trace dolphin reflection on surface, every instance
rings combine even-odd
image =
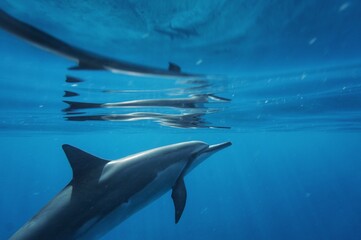
[[[221,129],[228,129],[231,127],[223,126],[213,126],[209,123],[203,119],[206,113],[193,113],[175,114],[171,114],[148,112],[132,112],[134,113],[120,114],[110,114],[88,115],[80,115],[65,116],[65,119],[72,121],[113,121],[118,122],[134,121],[149,120],[154,121],[158,123],[163,126],[171,127],[176,128],[198,128]]]
[[[148,99],[128,101],[108,103],[92,103],[69,101],[63,101],[70,106],[63,111],[68,112],[80,109],[101,108],[121,108],[144,107],[161,107],[184,108],[204,108],[204,103],[209,103],[209,100],[213,100],[223,102],[229,102],[230,100],[225,98],[219,97],[212,94],[201,94],[197,95],[192,95],[187,98],[180,98],[158,99]]]
[[[116,122],[139,121],[149,120],[164,126],[179,128],[227,128],[229,127],[214,126],[205,120],[205,116],[214,113],[224,110],[224,106],[217,108],[211,108],[206,105],[213,103],[220,103],[229,102],[230,99],[219,97],[213,94],[198,94],[188,96],[190,97],[176,98],[152,99],[144,99],[120,102],[98,103],[94,103],[64,100],[63,102],[69,105],[63,111],[66,113],[64,118],[69,121],[111,121]],[[124,112],[125,110],[131,108],[139,108],[140,111],[132,112]],[[167,108],[173,109],[178,112],[170,114],[169,111],[165,112]],[[143,108],[152,108],[151,112],[144,112]]]

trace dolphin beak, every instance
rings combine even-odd
[[[223,149],[232,145],[232,143],[230,142],[226,142],[222,143],[213,145],[210,145],[206,151],[207,152],[215,152]]]

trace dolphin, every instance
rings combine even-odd
[[[69,68],[71,70],[108,70],[117,73],[121,73],[131,75],[137,75],[159,77],[191,77],[202,76],[202,75],[183,73],[178,65],[169,62],[168,69],[162,69],[136,64],[111,58],[76,47],[61,40],[39,29],[13,17],[1,9],[0,10],[0,27],[9,32],[32,43],[37,46],[60,55],[77,62],[77,65]]]
[[[54,240],[81,239],[97,239],[102,236],[134,213],[171,189],[175,212],[175,222],[178,223],[185,207],[187,194],[184,179],[187,174],[205,159],[214,153],[231,145],[231,141],[213,145],[198,141],[189,141],[161,147],[149,150],[125,157],[118,160],[110,161],[99,158],[72,146],[66,144],[62,146],[72,168],[73,178],[44,208],[14,234],[10,239],[15,240],[36,240],[50,239]]]

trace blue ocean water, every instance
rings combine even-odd
[[[212,144],[232,140],[233,146],[214,155],[185,178],[188,193],[187,206],[180,222],[175,226],[173,205],[170,192],[129,218],[101,239],[339,239],[361,239],[361,154],[361,29],[358,22],[361,15],[361,4],[356,1],[250,1],[129,1],[99,0],[76,2],[72,1],[6,0],[0,3],[0,8],[13,16],[76,46],[107,56],[144,65],[166,69],[169,61],[176,63],[184,72],[206,74],[203,78],[165,78],[116,74],[106,71],[73,71],[68,69],[74,62],[33,45],[0,29],[0,100],[1,115],[0,128],[1,158],[0,239],[7,239],[40,209],[70,181],[72,173],[61,147],[64,143],[71,144],[100,157],[115,159],[145,150],[178,142],[200,140]],[[128,101],[149,100],[160,100],[157,104],[135,104]],[[167,100],[182,99],[175,105]]]

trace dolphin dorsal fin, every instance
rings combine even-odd
[[[101,168],[101,169],[110,161],[99,158],[79,149],[70,145],[66,144],[65,143],[62,147],[65,153],[72,168],[73,172],[73,179],[77,179],[79,177],[92,170]]]
[[[172,72],[179,73],[181,72],[181,67],[174,63],[170,62],[169,61],[168,70]]]
[[[78,65],[73,66],[68,68],[70,70],[104,70],[104,67],[94,64],[89,63],[79,60],[79,61]]]

